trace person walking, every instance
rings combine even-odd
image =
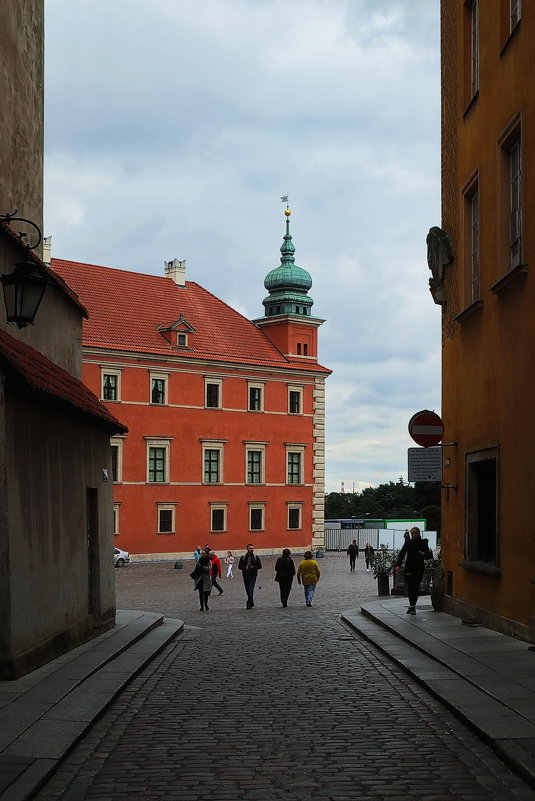
[[[359,549],[358,548],[357,541],[354,539],[347,549],[347,555],[349,556],[350,568],[350,572],[355,572],[355,562],[358,557],[358,553]]]
[[[233,565],[235,560],[233,555],[231,551],[228,551],[224,561],[227,567],[227,571],[226,575],[226,579],[233,578]]]
[[[199,558],[193,571],[190,575],[194,582],[194,590],[198,590],[200,605],[200,611],[209,611],[208,602],[212,587],[212,582],[210,574],[211,568],[211,562],[209,556],[205,554]]]
[[[366,571],[369,572],[372,561],[373,561],[374,549],[370,543],[368,542],[365,547],[364,552],[366,567]]]
[[[209,557],[211,561],[211,571],[210,573],[212,581],[212,586],[216,588],[219,592],[219,595],[222,595],[224,591],[217,581],[218,578],[221,578],[222,574],[222,569],[221,562],[215,551],[211,550],[209,553]]]
[[[405,558],[405,573],[404,577],[407,585],[407,592],[409,600],[409,606],[405,614],[416,615],[416,606],[419,595],[419,589],[424,573],[424,560],[431,558],[427,539],[422,539],[420,529],[415,526],[410,530],[410,539],[407,539],[400,551],[395,566],[395,572],[398,574]]]
[[[275,564],[275,581],[279,583],[280,598],[282,607],[286,608],[295,573],[295,565],[291,557],[291,551],[286,548],[282,550],[282,555],[277,560]]]
[[[318,563],[312,557],[312,551],[306,551],[303,559],[298,566],[297,575],[298,583],[304,586],[305,601],[307,607],[311,607],[315,591],[316,585],[320,577],[320,569]]]
[[[195,562],[198,562],[203,553],[203,552],[200,545],[199,544],[193,553],[193,556],[195,560]]]
[[[262,567],[260,558],[254,554],[254,546],[251,544],[247,544],[247,553],[241,556],[238,565],[239,570],[242,571],[242,575],[247,598],[246,608],[251,610],[254,606],[254,589],[256,582],[258,572]]]

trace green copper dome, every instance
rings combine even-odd
[[[309,316],[313,301],[307,294],[312,285],[312,280],[309,273],[295,264],[294,256],[295,250],[289,230],[289,217],[291,213],[289,209],[285,210],[286,218],[286,232],[283,243],[280,249],[281,253],[281,262],[280,266],[270,271],[263,282],[270,295],[263,300],[266,316],[285,314],[293,314]]]

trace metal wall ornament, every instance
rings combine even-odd
[[[38,247],[42,239],[42,234],[37,224],[30,220],[16,216],[17,210],[10,214],[0,214],[0,221],[10,224],[14,221],[27,223],[35,229],[36,241],[31,244],[25,241],[28,235],[26,231],[17,232],[19,239],[27,252],[26,260],[15,263],[14,272],[9,274],[2,274],[0,279],[2,284],[7,322],[18,326],[19,329],[34,324],[34,320],[45,292],[50,282],[49,278],[43,275],[37,263],[30,259],[30,251]]]
[[[450,239],[446,231],[438,227],[434,226],[429,231],[426,239],[427,247],[427,259],[429,268],[432,272],[432,276],[429,280],[429,287],[435,303],[439,305],[446,305],[447,299],[444,287],[444,279],[445,269],[453,260],[453,250]]]

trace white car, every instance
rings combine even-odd
[[[124,567],[126,563],[130,562],[129,552],[120,549],[115,547],[114,550],[114,567]]]

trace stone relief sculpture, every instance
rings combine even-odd
[[[429,280],[430,291],[436,304],[445,305],[447,300],[444,288],[444,275],[446,266],[453,261],[453,249],[448,234],[437,226],[430,228],[426,239],[427,247],[427,259],[429,268],[432,272],[432,276]]]

